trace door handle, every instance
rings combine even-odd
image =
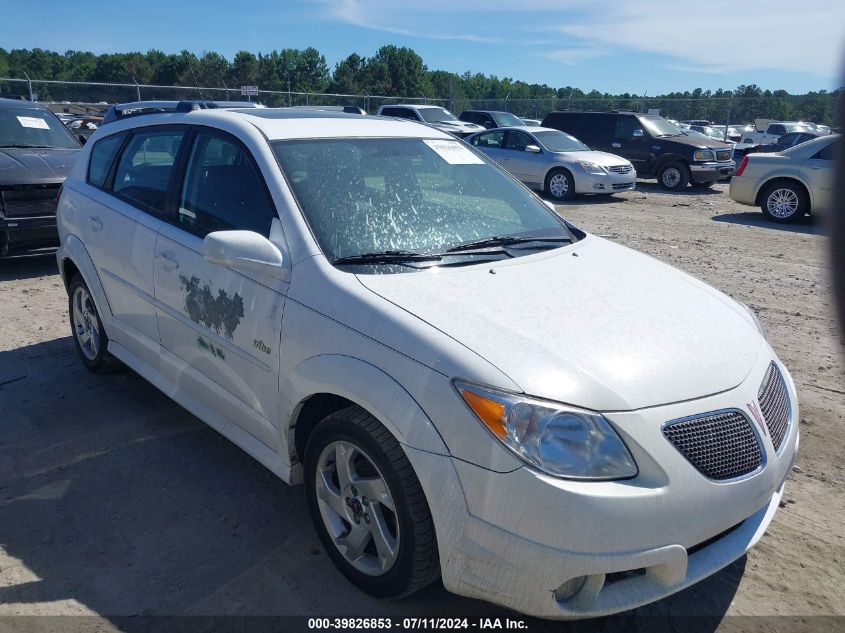
[[[93,232],[99,232],[103,227],[103,223],[101,219],[97,216],[88,216],[87,220]]]
[[[156,254],[160,259],[164,260],[162,264],[163,268],[168,271],[177,270],[179,267],[179,263],[172,254],[168,251],[161,251]]]
[[[621,147],[621,143],[614,142],[611,146],[614,148],[619,148]]]

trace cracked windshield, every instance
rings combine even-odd
[[[335,264],[387,264],[429,260],[437,265],[465,264],[519,256],[561,246],[577,239],[562,221],[538,199],[458,141],[409,139],[325,139],[274,143],[274,149],[311,228],[326,256]]]

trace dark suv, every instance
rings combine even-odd
[[[735,168],[732,145],[718,140],[686,135],[675,126],[658,115],[629,112],[580,112],[566,111],[549,113],[542,122],[543,127],[557,129],[574,136],[593,149],[612,153],[628,159],[634,165],[639,178],[656,178],[664,189],[675,191],[682,190],[690,183],[698,187],[709,187],[719,179],[733,175]]]
[[[0,257],[7,255],[11,246],[28,247],[40,246],[47,242],[57,243],[56,211],[59,189],[69,172],[81,148],[80,143],[59,119],[48,109],[38,104],[22,100],[0,99]]]

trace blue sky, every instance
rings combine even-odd
[[[216,50],[230,58],[240,48],[257,53],[275,49],[313,46],[325,54],[330,67],[353,51],[368,57],[385,43],[411,47],[421,55],[430,69],[479,72],[552,85],[651,95],[676,90],[729,88],[752,83],[771,89],[783,88],[796,93],[842,86],[845,36],[845,3],[841,0],[709,0],[705,3],[676,0],[621,0],[613,4],[588,0],[269,0],[219,3],[197,0],[146,0],[127,4],[95,0],[70,7],[66,2],[40,0],[4,18],[2,47],[90,50],[96,53],[159,49],[167,52]]]

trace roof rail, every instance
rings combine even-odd
[[[196,110],[224,108],[251,108],[264,107],[254,102],[199,100],[168,101],[162,100],[160,101],[139,101],[117,104],[110,106],[103,120],[102,125],[131,116],[136,116],[167,112],[178,112],[183,113]]]

